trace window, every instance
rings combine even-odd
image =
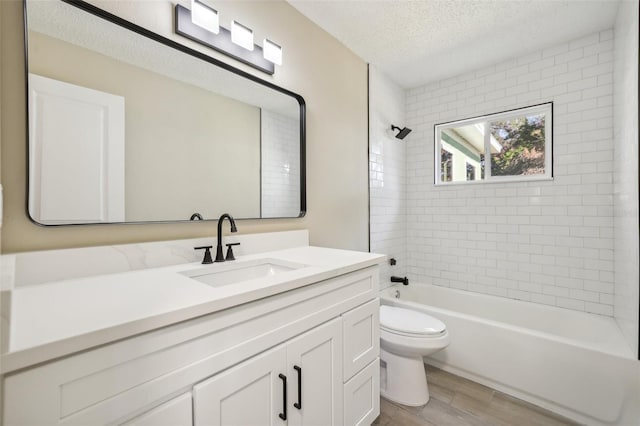
[[[452,179],[452,153],[441,147],[441,182],[450,182]]]
[[[552,103],[538,105],[469,119],[435,125],[436,156],[435,183],[440,184],[472,182],[498,182],[548,179],[552,179]]]

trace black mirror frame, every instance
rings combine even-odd
[[[284,219],[292,219],[304,217],[307,211],[306,192],[306,104],[304,98],[298,94],[264,80],[244,71],[173,40],[165,37],[104,10],[83,0],[59,0],[121,27],[177,50],[271,89],[292,97],[297,101],[300,107],[300,212],[297,217],[241,218],[235,220]],[[140,224],[176,223],[192,222],[188,220],[174,220],[152,221],[65,224],[43,224],[34,220],[29,213],[29,198],[27,194],[25,202],[25,208],[26,214],[30,221],[36,225],[48,227],[94,225],[129,224],[133,225]],[[24,41],[25,57],[25,76],[29,74],[28,60],[28,49],[27,0],[23,0]],[[26,194],[29,193],[29,111],[28,102],[26,102],[26,140],[27,149],[26,162]],[[28,79],[25,78],[25,99],[28,99],[29,92]],[[205,219],[205,221],[217,221],[217,219]]]

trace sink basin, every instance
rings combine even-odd
[[[179,273],[183,275],[214,287],[218,287],[254,279],[267,277],[302,268],[307,265],[275,259],[258,259],[249,261],[234,261],[214,264],[204,267]]]

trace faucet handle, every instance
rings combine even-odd
[[[230,261],[235,260],[234,254],[233,251],[233,246],[236,246],[241,244],[238,242],[234,243],[231,243],[225,244],[227,248],[227,252],[226,255],[225,260]]]
[[[204,257],[202,263],[203,264],[209,264],[213,263],[213,262],[210,250],[213,246],[202,246],[198,247],[194,247],[194,250],[199,250],[203,249],[205,250]]]

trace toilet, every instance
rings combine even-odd
[[[406,308],[386,305],[380,305],[380,326],[381,390],[381,396],[389,400],[408,406],[420,406],[426,404],[429,399],[429,394],[423,358],[444,348],[449,344],[449,335],[443,322],[427,314]]]

